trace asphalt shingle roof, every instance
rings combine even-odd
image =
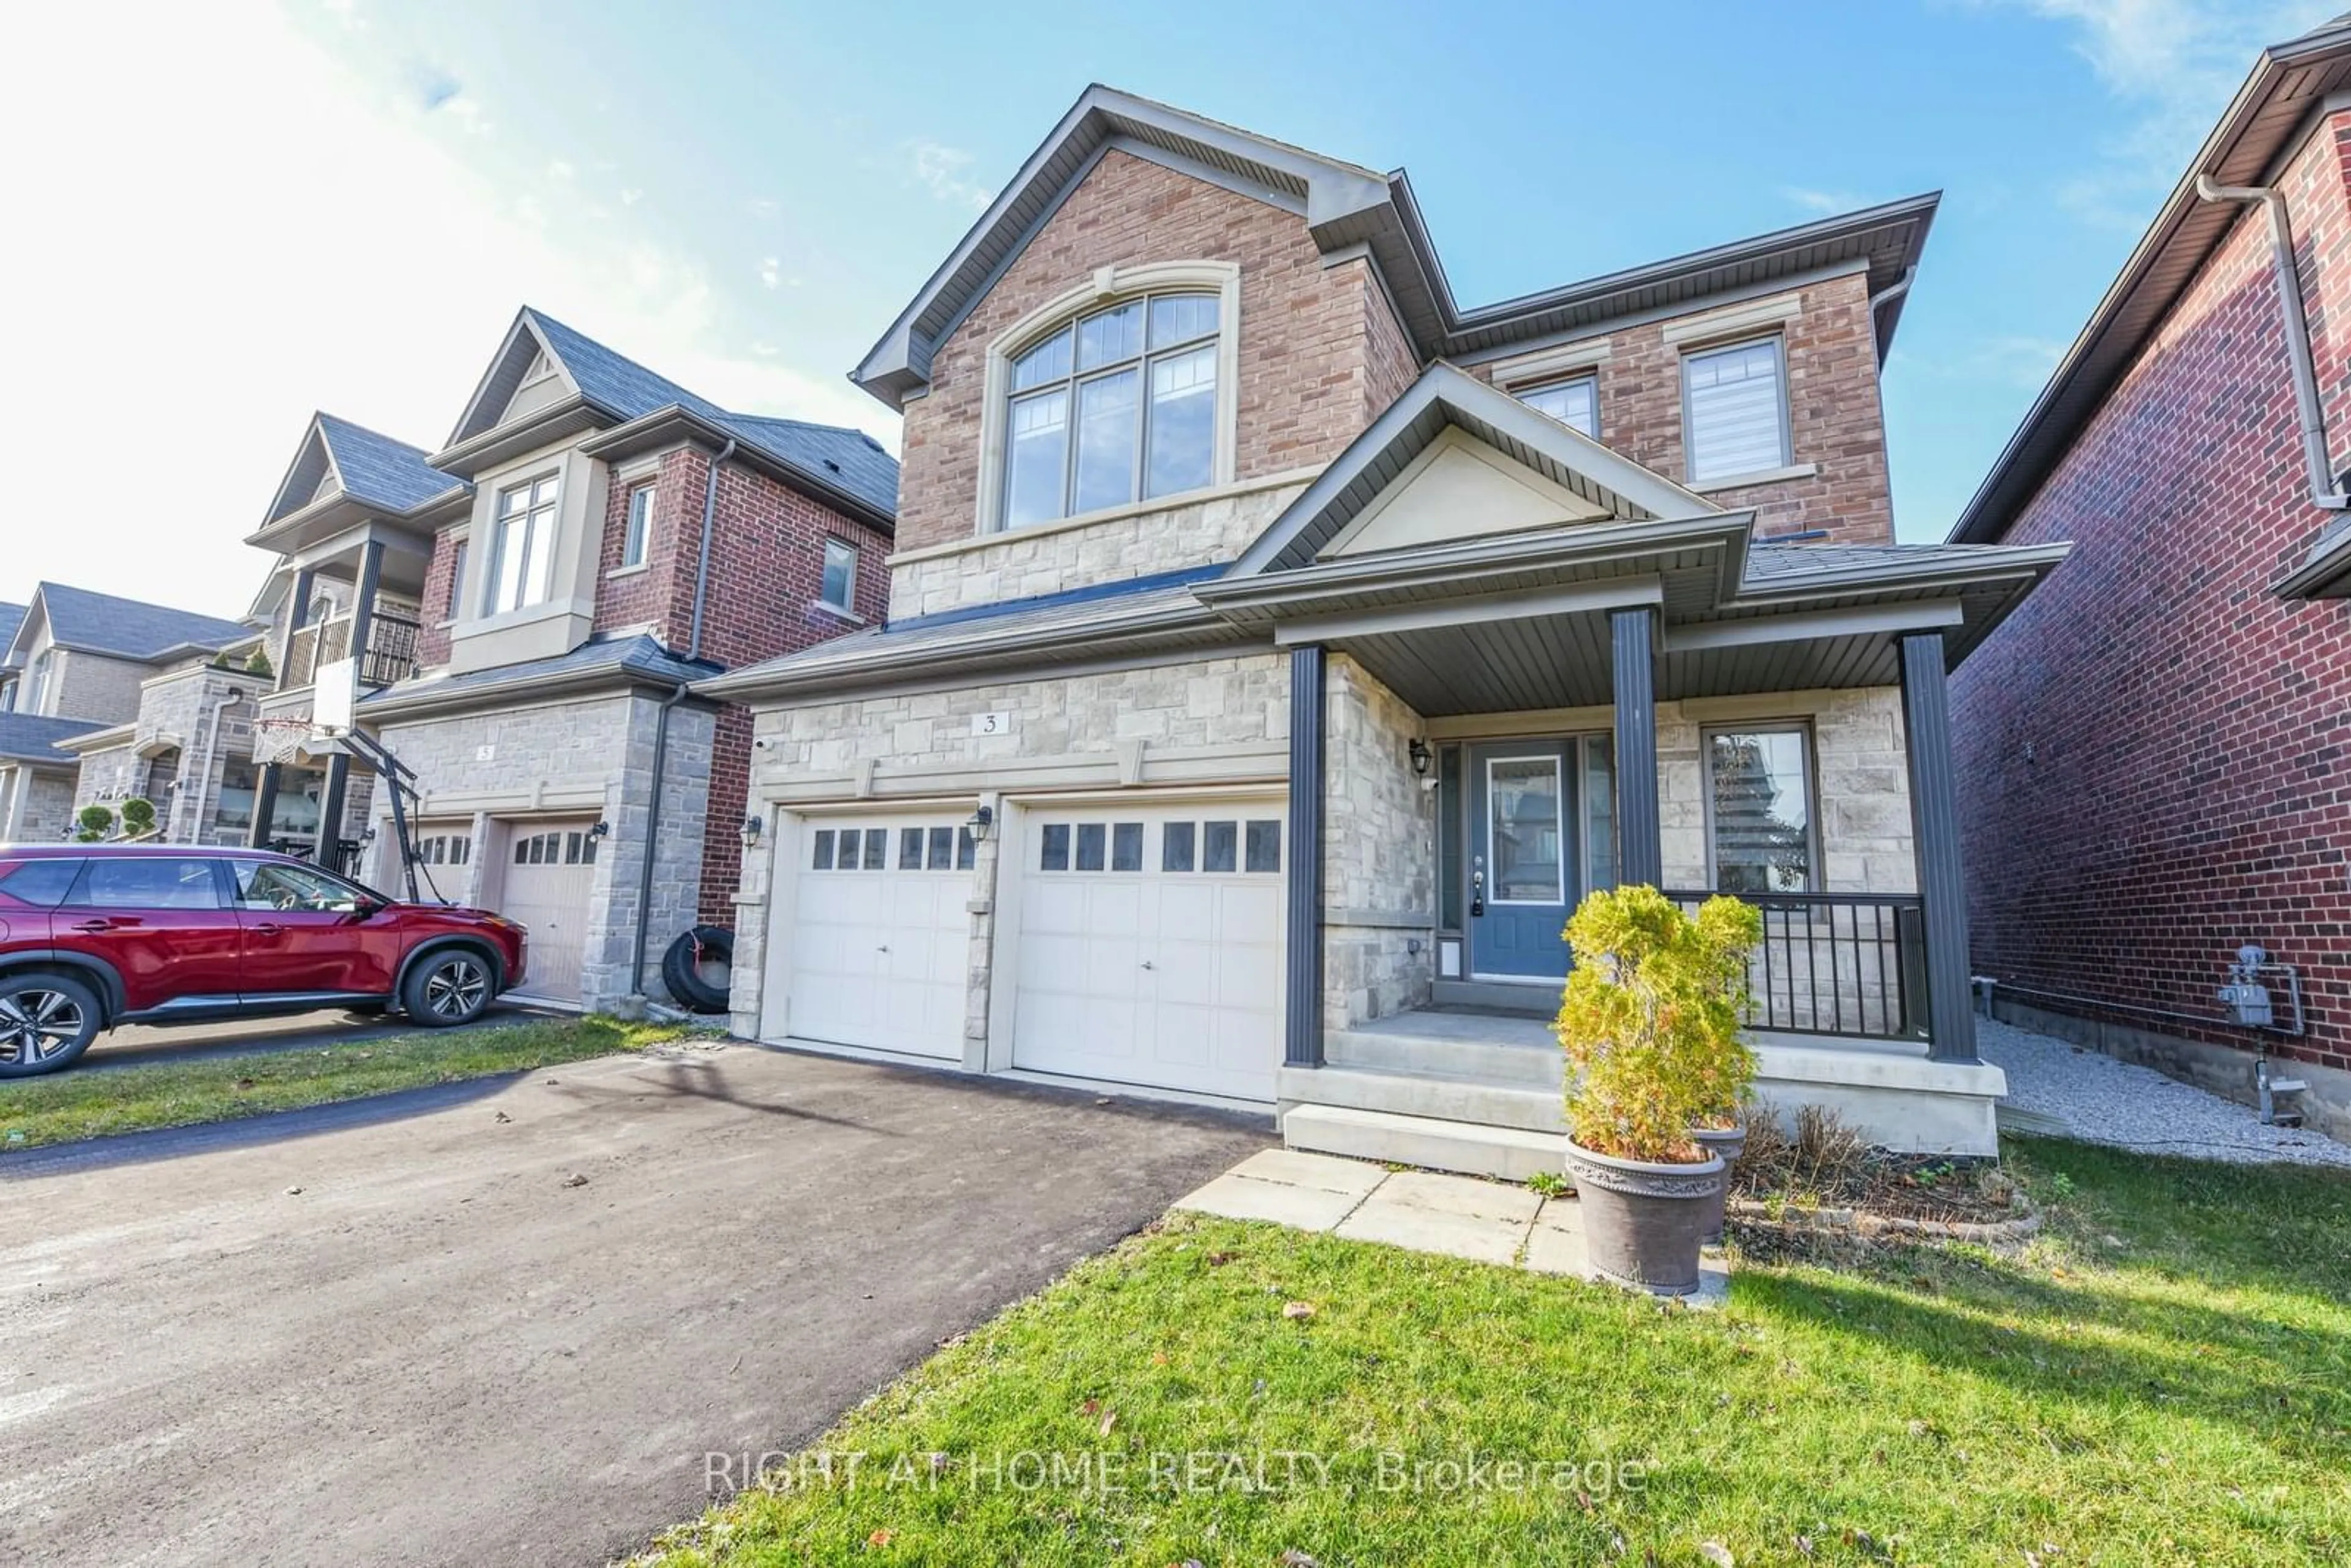
[[[424,451],[347,421],[320,412],[317,420],[346,493],[357,500],[393,511],[404,511],[463,487],[461,480],[430,466]]]
[[[423,681],[404,682],[360,698],[360,707],[431,694],[434,695],[539,683],[607,671],[676,684],[705,679],[721,672],[724,666],[705,661],[691,661],[673,653],[649,634],[640,633],[630,637],[595,639],[567,653]]]
[[[873,439],[856,430],[768,416],[740,414],[727,411],[535,309],[527,311],[584,397],[628,421],[674,404],[726,429],[772,457],[841,489],[881,511],[895,516],[899,465]]]
[[[0,712],[0,758],[69,766],[78,762],[77,755],[57,748],[56,742],[110,727],[81,718],[43,716],[12,712]]]
[[[64,647],[146,660],[171,650],[191,646],[214,650],[249,636],[248,629],[240,622],[45,581],[37,590],[46,613],[52,642]]]
[[[0,602],[0,669],[13,667],[9,655],[9,649],[27,611],[27,607],[20,604]]]
[[[1896,544],[1802,543],[1773,544],[1756,543],[1748,553],[1744,578],[1749,583],[1807,576],[1876,570],[1896,570],[1977,560],[2002,561],[2011,553],[1998,546],[1937,544],[1907,545]]]

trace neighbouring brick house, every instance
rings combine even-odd
[[[1895,545],[1877,376],[1937,204],[1924,196],[1471,310],[1452,300],[1407,181],[1093,87],[1040,145],[853,374],[904,419],[903,490],[886,621],[695,686],[754,709],[757,752],[731,1002],[737,1033],[827,1049],[1278,1109],[1292,1145],[1515,1175],[1558,1163],[1558,1054],[1542,1027],[1568,964],[1560,925],[1584,892],[1622,880],[1750,895],[1767,911],[1756,1018],[1767,1095],[1834,1104],[1897,1147],[1989,1152],[2001,1075],[1975,1056],[1945,730],[1945,673],[2028,592],[2063,549]]]
[[[43,581],[12,629],[5,661],[14,675],[7,711],[0,713],[0,841],[53,841],[68,835],[78,809],[94,803],[116,810],[126,799],[143,798],[157,809],[157,836],[174,842],[234,842],[238,812],[251,802],[237,793],[229,765],[246,742],[256,689],[241,664],[259,641],[258,630],[241,622]]]
[[[355,717],[414,779],[408,808],[421,894],[501,909],[531,928],[530,996],[598,1009],[661,991],[662,950],[698,921],[731,926],[752,744],[748,713],[688,689],[690,682],[820,642],[881,618],[896,499],[896,462],[860,432],[726,411],[528,308],[513,321],[443,451],[425,453],[321,415],[254,543],[280,556],[262,608],[274,611],[287,685],[270,712],[308,715],[333,652],[356,664],[329,684],[356,695]],[[389,789],[374,788],[363,804],[371,880],[405,891]],[[358,780],[362,759],[297,726],[284,757]]]
[[[2291,1058],[2313,1121],[2351,1134],[2351,523],[2342,457],[2351,409],[2351,16],[2265,52],[2051,379],[1950,536],[1962,543],[2073,541],[2074,558],[1958,674],[1952,694],[1977,970],[1996,981],[1999,1012],[2252,1100],[2260,1059]],[[2217,995],[2246,943],[2287,967],[2259,977],[2277,996],[2273,1029],[2234,1024]],[[2292,237],[2283,263],[2273,242],[2281,221]]]

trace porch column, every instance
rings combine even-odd
[[[1930,1060],[1963,1062],[1978,1061],[1970,986],[1966,894],[1956,811],[1956,780],[1951,760],[1944,642],[1939,631],[1904,634],[1899,641],[1905,732],[1918,885],[1924,908],[1926,968]]]
[[[1302,645],[1292,648],[1290,678],[1289,857],[1287,873],[1285,1066],[1319,1067],[1323,1063],[1323,908],[1326,656],[1322,645]]]
[[[306,567],[297,570],[290,593],[286,633],[279,645],[276,668],[273,673],[274,689],[285,690],[294,639],[308,618],[315,574],[313,569]]]
[[[328,757],[321,792],[317,844],[314,853],[314,863],[327,869],[340,869],[340,828],[350,758],[348,754],[339,751]]]
[[[1654,653],[1657,613],[1654,607],[1644,606],[1611,612],[1614,716],[1614,763],[1620,884],[1661,885],[1663,876],[1660,816],[1658,804]]]
[[[379,590],[384,546],[381,541],[371,539],[363,546],[357,582],[350,638],[350,656],[356,661],[357,684],[365,684],[368,649],[370,644],[374,605]]]
[[[262,765],[257,771],[251,821],[248,832],[247,848],[267,848],[280,780],[281,764],[272,762]]]

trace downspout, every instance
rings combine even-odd
[[[1883,306],[1905,296],[1911,287],[1916,276],[1917,267],[1913,265],[1906,269],[1897,280],[1868,297],[1867,310],[1870,320],[1874,328]]]
[[[2207,202],[2262,203],[2266,209],[2271,231],[2273,272],[2278,290],[2289,366],[2294,386],[2313,505],[2330,510],[2351,509],[2351,497],[2343,492],[2333,470],[2287,205],[2283,194],[2273,186],[2222,186],[2207,174],[2199,174],[2195,186],[2200,199]]]
[[[677,682],[657,712],[643,859],[641,873],[635,932],[632,953],[632,995],[645,995],[646,943],[650,923],[656,844],[660,822],[667,737],[672,711],[688,696],[688,683]],[[737,450],[737,442],[731,436],[709,463],[702,516],[699,556],[691,613],[688,660],[698,661],[701,652],[719,470]]]

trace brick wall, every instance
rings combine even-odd
[[[1955,735],[1977,970],[2022,985],[2131,1005],[2112,1019],[2196,1040],[2296,1055],[2339,1069],[2351,1062],[2351,604],[2281,601],[2268,587],[2299,561],[2329,515],[2309,505],[2263,216],[2250,210],[2007,535],[2009,543],[2073,540],[2074,556],[1954,677]],[[2338,463],[2351,440],[2351,267],[2345,169],[2351,161],[2351,114],[2335,114],[2293,160],[2283,183],[2294,216],[2305,293]],[[2217,1024],[2212,995],[2236,946],[2251,940],[2302,968],[2312,1030],[2299,1044]]]
[[[940,346],[933,361],[931,391],[905,410],[899,545],[908,550],[972,537],[976,526],[987,350],[993,339],[1040,303],[1070,289],[1100,267],[1201,259],[1230,261],[1241,267],[1237,476],[1246,478],[1327,463],[1409,379],[1398,376],[1392,343],[1375,356],[1371,323],[1388,310],[1363,259],[1326,268],[1300,216],[1114,150],[1089,173],[970,316]]]
[[[1788,383],[1791,447],[1794,463],[1818,468],[1809,476],[1708,492],[1709,499],[1727,509],[1756,508],[1760,537],[1821,528],[1840,542],[1885,543],[1894,538],[1875,337],[1869,322],[1866,277],[1857,272],[1798,289],[1798,314],[1782,324]],[[1687,475],[1682,411],[1682,346],[1666,341],[1667,320],[1604,335],[1610,358],[1596,367],[1600,436],[1605,445],[1667,477],[1682,482]],[[1497,381],[1496,363],[1476,369],[1483,380]],[[1702,300],[1690,314],[1717,308]]]
[[[449,644],[448,622],[454,619],[454,602],[455,559],[463,532],[444,528],[436,535],[422,595],[418,652],[420,669],[442,666],[447,662]],[[277,658],[279,643],[272,643],[272,658]]]

